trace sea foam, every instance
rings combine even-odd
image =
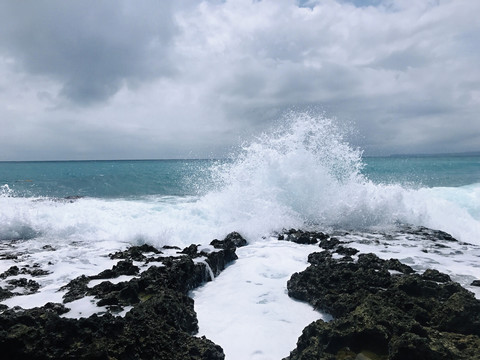
[[[480,184],[457,188],[409,188],[404,185],[374,183],[362,174],[363,163],[361,150],[353,147],[346,140],[346,131],[331,119],[308,113],[290,113],[274,131],[263,134],[253,141],[243,146],[232,162],[219,165],[213,170],[218,188],[198,201],[212,210],[220,226],[229,225],[253,238],[289,227],[312,227],[318,229],[364,230],[373,227],[388,227],[400,223],[426,226],[449,232],[463,240],[478,243],[480,231]]]
[[[287,228],[313,228],[327,231],[331,229],[362,230],[372,227],[388,227],[400,223],[421,225],[446,231],[463,241],[479,243],[480,225],[480,183],[464,187],[434,188],[410,188],[404,185],[374,183],[363,174],[362,151],[347,143],[345,130],[332,119],[309,113],[290,113],[270,131],[264,133],[241,147],[229,160],[215,163],[209,169],[209,176],[191,175],[200,191],[198,196],[155,195],[105,199],[88,197],[71,200],[40,197],[20,198],[6,185],[2,186],[0,192],[0,239],[11,240],[35,239],[47,244],[77,241],[114,243],[120,246],[147,242],[159,246],[167,244],[182,246],[194,243],[207,243],[232,231],[239,231],[252,241]]]

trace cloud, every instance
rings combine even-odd
[[[63,84],[61,94],[72,101],[81,104],[103,101],[111,96],[125,83],[131,84],[160,76],[167,76],[175,69],[169,58],[168,49],[175,30],[170,2],[146,1],[135,3],[128,1],[75,1],[42,1],[2,2],[0,6],[2,29],[0,36],[0,44],[27,72],[50,76]]]
[[[191,1],[183,0],[176,2],[41,2],[3,2],[0,6],[0,18],[5,29],[0,34],[0,91],[5,101],[0,107],[0,118],[7,131],[0,135],[3,159],[22,155],[17,141],[28,143],[33,153],[41,157],[92,158],[222,156],[243,138],[268,128],[287,109],[316,108],[342,121],[355,123],[360,135],[354,142],[371,154],[407,152],[442,152],[478,150],[480,142],[480,122],[476,120],[480,109],[480,49],[477,45],[480,31],[476,16],[480,11],[480,3],[464,0],[370,0],[309,0],[263,0]]]

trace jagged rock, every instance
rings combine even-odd
[[[337,238],[333,237],[329,239],[327,238],[325,238],[321,240],[319,246],[324,249],[329,250],[333,249],[334,248],[342,242]]]
[[[138,305],[123,318],[106,314],[102,316],[94,315],[88,318],[80,320],[61,318],[55,309],[44,307],[21,311],[6,310],[0,317],[0,351],[5,359],[123,359],[194,359],[217,360],[224,359],[223,350],[205,338],[190,336],[197,327],[195,314],[193,310],[193,301],[187,296],[172,290],[168,290]]]
[[[192,257],[196,257],[198,254],[198,245],[191,244],[191,245],[185,248],[180,252],[183,254],[184,254],[188,255]]]
[[[422,279],[440,282],[447,282],[451,281],[451,277],[446,274],[442,273],[437,270],[433,269],[427,269],[422,275]]]
[[[237,248],[240,247],[245,246],[247,245],[247,241],[237,232],[231,232],[225,237],[224,241],[232,241]]]
[[[335,252],[341,255],[350,256],[352,256],[358,253],[359,252],[357,249],[341,246],[343,245],[339,245],[336,250]]]
[[[11,297],[15,295],[15,294],[8,290],[1,287],[0,288],[0,301],[4,300]]]
[[[480,286],[480,280],[474,280],[473,282],[472,280],[471,286]]]
[[[1,274],[0,273],[0,278],[4,279],[10,276],[14,276],[18,275],[20,271],[18,267],[16,266],[11,266],[10,268]]]
[[[138,268],[132,264],[132,260],[141,258],[146,260],[145,252],[159,253],[148,249],[135,249],[113,254],[113,258],[127,259],[118,263],[112,269],[93,276],[82,275],[71,281],[61,289],[68,291],[64,296],[64,303],[72,301],[87,295],[91,295],[98,299],[98,306],[106,306],[112,311],[120,311],[124,305],[134,306],[124,317],[115,317],[108,313],[102,316],[95,315],[77,320],[59,317],[68,310],[64,305],[50,303],[42,307],[28,310],[19,309],[6,309],[0,315],[0,351],[3,357],[10,359],[128,359],[168,359],[219,360],[224,359],[223,350],[206,338],[191,336],[198,331],[198,322],[194,310],[193,301],[188,295],[189,291],[207,281],[211,280],[206,270],[208,263],[214,273],[219,273],[232,259],[236,259],[235,249],[240,240],[237,235],[215,243],[216,251],[198,253],[197,246],[188,247],[184,257],[161,257],[162,266],[152,266],[138,275]],[[119,275],[137,275],[131,280],[114,284],[106,280],[92,288],[88,287],[89,280]],[[205,257],[205,262],[192,261],[200,257]]]
[[[180,247],[176,246],[165,245],[161,248],[163,249],[168,250],[181,250]]]
[[[321,320],[314,322],[305,328],[297,343],[297,347],[287,359],[294,360],[333,359],[369,359],[391,360],[410,359],[415,360],[480,359],[480,302],[469,292],[456,283],[452,282],[448,276],[435,270],[428,270],[422,275],[414,274],[411,268],[394,259],[382,260],[373,254],[360,254],[356,263],[333,259],[328,251],[309,255],[310,266],[303,272],[294,274],[287,284],[289,295],[300,300],[307,301],[315,307],[333,315],[336,319],[327,323]],[[389,270],[398,270],[401,274],[391,275]]]
[[[0,279],[4,279],[11,276],[24,275],[30,275],[34,277],[35,277],[47,275],[50,273],[48,271],[38,268],[38,264],[36,264],[36,267],[34,264],[34,269],[29,269],[28,266],[24,267],[23,266],[20,270],[17,266],[12,266],[7,270],[1,274],[0,275]]]
[[[415,272],[411,267],[407,265],[402,263],[397,259],[388,259],[390,260],[386,260],[386,265],[388,269],[388,270],[392,270],[400,272],[404,274],[411,274]]]
[[[161,254],[161,251],[152,246],[147,244],[144,244],[140,246],[133,246],[124,251],[120,251],[109,255],[111,259],[123,259],[131,261],[144,261],[146,257],[143,253],[148,253]]]
[[[247,245],[247,241],[237,232],[232,232],[227,235],[222,241],[215,239],[209,244],[213,246],[216,248],[226,249],[227,248],[236,248],[240,247],[245,246]]]
[[[213,240],[210,244],[216,249],[222,250],[219,251],[201,254],[207,257],[207,262],[212,269],[215,275],[216,275],[225,268],[227,264],[238,259],[238,257],[235,252],[237,247],[236,243],[241,245],[239,246],[244,246],[247,242],[237,233],[230,233],[223,241]],[[233,234],[237,234],[234,236],[229,236]]]
[[[421,226],[415,226],[403,225],[401,228],[403,233],[418,235],[428,240],[433,242],[440,241],[455,242],[459,242],[453,237],[447,233],[439,230],[435,230]]]
[[[90,279],[104,279],[115,278],[122,275],[129,275],[133,276],[138,274],[140,270],[137,266],[133,265],[132,261],[120,261],[110,269],[105,270],[98,274],[94,276],[90,276]]]
[[[84,275],[82,275],[72,280],[66,285],[60,288],[60,290],[67,290],[67,293],[63,297],[63,302],[66,303],[79,299],[83,297],[87,294],[88,290],[88,285],[90,278]]]
[[[322,240],[328,239],[329,237],[328,235],[321,232],[311,232],[293,229],[289,229],[285,234],[280,234],[278,237],[279,240],[284,240],[294,242],[300,244],[315,244]]]
[[[28,280],[25,278],[18,278],[20,279],[15,279],[7,281],[7,283],[13,287],[21,287],[25,288],[26,292],[26,294],[32,294],[36,292],[37,292],[40,287],[39,283],[33,280]]]

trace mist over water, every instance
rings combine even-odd
[[[46,242],[83,241],[113,241],[123,243],[177,244],[204,243],[233,231],[241,232],[252,241],[285,228],[313,228],[326,231],[333,229],[354,230],[367,230],[372,227],[388,228],[398,223],[421,225],[446,231],[464,241],[479,243],[480,225],[480,185],[476,183],[461,187],[424,187],[418,183],[411,186],[390,181],[383,183],[379,177],[374,182],[365,175],[362,151],[350,145],[345,138],[350,129],[344,129],[333,120],[321,115],[293,112],[286,115],[270,132],[266,132],[244,145],[227,161],[116,162],[65,164],[35,164],[35,168],[61,169],[62,173],[56,177],[64,181],[56,185],[51,171],[48,179],[42,174],[43,182],[13,183],[17,186],[28,186],[28,197],[22,197],[26,190],[17,190],[10,181],[0,188],[0,239],[40,239]],[[81,194],[86,196],[73,201],[52,195],[60,189],[68,189],[72,192],[58,193],[64,196]],[[71,182],[79,180],[78,186]],[[155,165],[160,169],[156,174]]]

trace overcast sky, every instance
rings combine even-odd
[[[267,128],[287,109],[317,109],[340,121],[354,124],[357,136],[350,141],[368,155],[478,151],[480,144],[480,0],[236,0],[114,1],[82,0],[78,1],[0,0],[0,160],[107,159],[174,158],[224,156],[237,143]]]

